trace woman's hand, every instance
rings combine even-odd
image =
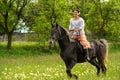
[[[74,29],[75,32],[79,32],[81,30],[79,29]]]

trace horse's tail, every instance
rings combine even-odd
[[[108,44],[107,40],[103,39],[98,40],[105,46],[105,54],[104,52],[105,56],[104,54],[104,60],[108,61]]]

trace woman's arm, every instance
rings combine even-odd
[[[72,25],[72,21],[70,19],[69,31],[74,31],[74,26]]]
[[[82,29],[78,29],[72,28],[74,29],[69,29],[69,31],[72,31],[77,32],[81,30]]]
[[[77,28],[81,30],[84,29],[84,21],[81,17],[79,28]]]

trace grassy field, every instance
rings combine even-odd
[[[5,43],[0,43],[0,80],[68,80],[67,77],[64,63],[60,57],[59,54],[55,54],[59,52],[60,51],[56,51],[48,50],[48,48],[41,48],[38,43],[30,42],[14,42],[13,44],[13,48],[10,50],[9,51],[5,49]],[[97,77],[96,74],[96,68],[90,64],[88,63],[77,64],[72,70],[72,73],[77,74],[79,78],[79,80],[120,80],[120,51],[119,49],[120,45],[118,44],[117,46],[112,44],[110,44],[109,51],[109,60],[110,61],[106,62],[107,69],[107,73],[106,76],[102,75],[102,73],[100,77]]]

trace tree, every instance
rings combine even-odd
[[[117,35],[116,40],[117,38],[118,40],[120,32],[119,34],[120,17],[119,12],[120,14],[120,2],[117,0],[107,0],[107,3],[106,0],[38,0],[38,2],[32,3],[30,3],[28,7],[27,12],[24,19],[31,28],[32,29],[38,33],[39,33],[40,37],[44,37],[44,41],[46,41],[46,40],[49,36],[45,36],[45,35],[48,35],[50,31],[51,23],[56,22],[58,22],[60,25],[66,27],[64,28],[68,28],[69,24],[69,21],[72,15],[72,9],[77,8],[81,11],[80,17],[83,17],[85,21],[85,30],[88,30],[92,32],[92,33],[97,39],[102,38],[113,39],[115,35],[116,37]],[[45,37],[47,38],[45,40]],[[43,36],[41,36],[42,34]]]
[[[2,28],[5,32],[7,34],[8,38],[7,48],[10,49],[11,47],[12,39],[12,35],[14,31],[15,29],[16,31],[16,27],[19,21],[22,17],[24,9],[27,4],[29,0],[0,0],[0,27],[2,27]]]
[[[0,35],[5,34],[5,32],[3,28],[1,26],[0,28]]]
[[[38,2],[34,2],[29,4],[26,9],[27,9],[26,14],[24,17],[24,21],[29,25],[27,26],[31,26],[32,30],[37,32],[39,34],[40,38],[41,39],[43,40],[43,41],[47,41],[45,40],[42,39],[47,39],[48,39],[49,36],[44,36],[47,35],[48,35],[50,30],[51,24],[51,23],[58,22],[58,23],[64,25],[62,26],[68,27],[68,25],[70,17],[70,10],[68,6],[69,6],[69,3],[65,1],[67,0],[47,0],[49,1],[43,0],[45,1],[41,0],[38,0]],[[44,37],[45,38],[42,38],[40,37]]]
[[[112,0],[107,2],[103,1],[105,2],[101,2],[101,0],[92,0],[91,2],[90,0],[91,7],[86,15],[87,18],[86,23],[89,28],[96,37],[97,38],[99,39],[100,38],[114,39],[115,35],[118,40],[119,35],[118,30],[120,30],[119,28],[119,24],[120,18],[119,19],[120,15],[119,17],[120,9],[118,8],[120,8],[119,4],[120,4],[120,2],[118,3],[114,2],[118,0]]]

